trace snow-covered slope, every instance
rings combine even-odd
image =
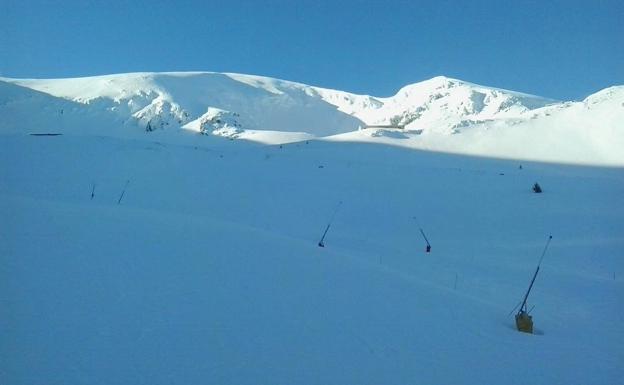
[[[0,81],[0,130],[4,133],[29,133],[70,132],[89,134],[96,132],[100,133],[107,132],[127,132],[123,128],[123,120],[106,109],[50,95],[46,93],[37,91],[11,83]]]
[[[330,140],[382,143],[405,147],[502,158],[538,160],[551,162],[624,166],[624,113],[624,86],[615,86],[599,92],[580,102],[559,103],[540,108],[522,111],[522,107],[514,106],[512,110],[520,111],[518,115],[482,121],[476,121],[459,129],[458,135],[447,135],[442,132],[414,130],[394,130],[374,128],[335,136]]]
[[[86,78],[42,80],[6,80],[56,96],[91,105],[97,105],[117,113],[124,118],[134,117],[148,130],[183,126],[201,117],[210,108],[218,108],[238,115],[244,128],[280,131],[303,131],[319,136],[352,131],[360,125],[400,125],[409,128],[423,128],[452,132],[455,128],[476,122],[504,117],[514,117],[528,110],[543,106],[552,101],[533,96],[470,84],[459,80],[440,77],[404,87],[392,98],[380,98],[309,86],[298,83],[250,75],[211,73],[137,73]],[[348,118],[345,114],[359,119]]]
[[[315,96],[312,88],[295,83],[260,77],[215,73],[136,73],[132,74],[102,76],[86,78],[43,80],[10,80],[14,83],[56,96],[91,105],[96,105],[116,113],[126,120],[136,120],[139,126],[149,131],[158,129],[186,127],[200,131],[200,119],[211,108],[217,108],[238,115],[241,127],[246,130],[268,130],[290,132],[307,132],[320,136],[355,130],[362,122],[355,118],[337,111],[334,106]]]
[[[394,97],[377,98],[257,76],[207,73],[141,73],[76,79],[0,80],[0,382],[15,385],[44,383],[129,384],[354,384],[616,384],[624,377],[623,295],[624,197],[624,86],[611,87],[578,102],[561,103],[441,77],[405,87]],[[536,335],[517,333],[509,312],[524,294],[548,235],[554,236],[531,295]],[[516,159],[618,166],[602,167],[521,162]],[[418,228],[424,228],[434,249],[427,254]],[[543,187],[542,195],[530,192],[535,181]],[[316,246],[326,228],[325,248]]]
[[[356,116],[370,125],[389,125],[445,133],[457,133],[458,129],[477,123],[496,119],[517,118],[527,111],[553,103],[554,101],[530,95],[472,84],[460,80],[439,76],[432,79],[403,87],[394,97],[367,99],[367,97],[355,96],[335,97],[335,91],[321,91],[325,99],[338,106],[341,110]]]
[[[72,134],[47,138],[0,131],[0,383],[13,385],[50,384],[148,384],[152,385],[227,384],[327,384],[600,385],[621,383],[624,373],[623,294],[624,278],[624,177],[622,169],[525,163],[452,155],[379,145],[314,141],[277,146],[244,146],[243,142],[196,134],[194,147],[152,142],[158,132],[147,133],[139,140]],[[529,299],[537,334],[517,333],[510,311],[521,300],[550,233],[554,235]],[[418,228],[423,227],[433,247],[428,254]],[[333,221],[322,248],[316,246],[331,217]],[[544,188],[542,195],[530,192],[536,180]],[[213,110],[209,119],[235,118]]]
[[[624,165],[624,111],[622,87],[613,87],[590,96],[584,102],[559,102],[526,94],[483,86],[441,76],[404,87],[395,96],[384,98],[354,94],[265,77],[226,73],[194,72],[190,73],[137,73],[69,79],[35,80],[3,78],[2,99],[10,101],[13,93],[7,89],[9,83],[54,96],[54,102],[48,103],[41,95],[21,102],[19,109],[0,104],[0,115],[7,117],[0,124],[0,131],[14,131],[18,127],[40,126],[41,122],[58,120],[58,107],[52,112],[49,107],[70,100],[86,121],[65,119],[61,127],[74,132],[90,127],[102,127],[101,133],[124,137],[124,132],[134,138],[138,133],[167,131],[168,135],[159,134],[159,140],[177,141],[176,135],[184,131],[276,144],[320,138],[332,140],[369,141],[421,149],[499,157],[572,163]]]

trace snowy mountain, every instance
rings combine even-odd
[[[624,168],[622,134],[624,87],[611,87],[578,102],[561,103],[441,77],[406,87],[394,97],[377,98],[248,75],[197,73],[115,75],[80,79],[0,80],[0,383],[13,385],[51,384],[250,384],[419,384],[600,385],[621,383],[624,373],[623,293],[624,277]],[[517,332],[513,316],[539,263],[540,270],[528,299],[535,334]],[[537,181],[544,190],[538,195],[530,189]]]
[[[560,162],[623,165],[624,157],[620,150],[624,144],[624,92],[621,86],[601,91],[582,102],[559,102],[526,94],[483,86],[441,76],[404,87],[395,96],[384,98],[354,94],[265,77],[226,73],[195,72],[191,73],[137,73],[69,79],[35,80],[3,78],[2,98],[7,101],[0,109],[0,114],[7,117],[0,129],[15,130],[17,126],[39,127],[47,121],[58,129],[80,132],[87,127],[100,127],[103,134],[125,136],[124,131],[134,137],[141,132],[167,131],[172,132],[188,131],[275,144],[319,138],[331,140],[370,141],[421,149],[498,157]],[[54,102],[45,102],[41,96],[21,99],[19,110],[13,101],[9,85],[19,86],[55,97]],[[71,112],[88,120],[64,118],[61,127],[58,122],[60,109],[50,110],[51,106],[64,104],[67,100],[73,102]],[[212,116],[217,111],[231,122],[221,125]]]
[[[324,99],[336,105],[341,110],[359,118],[369,125],[386,125],[399,126],[408,129],[420,129],[424,131],[436,131],[444,133],[457,133],[460,128],[487,121],[508,118],[517,118],[527,111],[553,103],[554,101],[530,95],[486,87],[440,76],[429,80],[404,87],[395,96],[388,98],[375,98],[373,103],[365,103],[358,96],[335,97],[335,91],[323,91]]]
[[[58,97],[0,80],[0,114],[1,118],[0,129],[5,133],[24,133],[58,131],[64,131],[68,129],[75,132],[88,134],[93,132],[93,128],[100,127],[105,131],[121,133],[128,130],[120,129],[124,122],[119,116],[104,108],[95,104],[85,104],[80,102]]]
[[[339,112],[330,104],[315,96],[313,88],[294,83],[259,77],[216,73],[140,73],[138,74],[114,75],[89,78],[45,80],[10,80],[16,84],[87,105],[96,105],[101,108],[115,113],[126,122],[133,123],[149,131],[168,128],[188,128],[199,131],[201,119],[212,107],[238,115],[242,129],[247,130],[268,130],[288,132],[297,131],[322,136],[351,131],[363,123],[355,118]]]
[[[430,130],[401,130],[371,129],[334,136],[330,140],[382,143],[412,148],[502,158],[535,160],[567,163],[624,166],[624,119],[624,86],[616,86],[599,92],[580,102],[553,103],[540,108],[528,109],[528,103],[521,105],[512,102],[510,107],[490,118],[483,118],[486,113],[478,114],[481,118],[469,118],[451,117],[445,120],[439,120],[428,126]],[[509,102],[504,102],[500,105],[507,106]],[[462,119],[459,124],[453,122]],[[506,100],[513,101],[513,96]],[[449,135],[449,128],[454,134]]]

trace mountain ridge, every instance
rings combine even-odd
[[[301,83],[261,76],[232,73],[204,72],[139,72],[64,79],[20,79],[0,78],[0,81],[23,87],[76,103],[73,110],[79,110],[78,104],[86,107],[80,112],[89,122],[88,127],[120,125],[129,131],[146,132],[165,131],[176,132],[180,130],[275,144],[317,138],[347,137],[351,140],[378,141],[410,147],[501,157],[516,157],[529,159],[583,163],[594,159],[611,164],[624,164],[624,159],[616,153],[615,146],[624,143],[624,106],[617,101],[624,98],[624,86],[614,86],[589,96],[583,101],[563,102],[519,92],[484,86],[444,76],[439,76],[402,87],[391,97],[378,97],[307,85]],[[553,132],[572,138],[574,143],[562,145],[567,155],[563,157],[543,151],[526,150],[518,152],[516,148],[530,145]],[[41,117],[44,102],[39,98],[32,106],[10,111],[4,106],[0,110],[3,115],[13,114],[13,125],[21,120],[27,126],[35,121],[55,120],[48,111]],[[78,131],[82,129],[79,119],[73,124],[64,123],[64,129]],[[107,117],[102,124],[93,123],[94,115]],[[229,118],[223,120],[211,115],[215,110]],[[388,135],[392,127],[403,129],[400,133]],[[452,138],[461,133],[465,140],[461,141]],[[562,141],[554,139],[552,145],[561,146]],[[0,129],[11,129],[6,122]],[[509,144],[499,147],[496,141]],[[485,147],[474,144],[490,143]]]

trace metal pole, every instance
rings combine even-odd
[[[332,214],[332,215],[324,232],[321,239],[318,244],[319,247],[324,247],[324,239],[334,219],[336,214],[339,210],[340,207],[342,203],[342,201],[339,201],[339,202]]]
[[[321,239],[318,244],[319,247],[324,247],[324,243],[323,242],[326,235],[331,225],[331,223],[329,223],[326,228],[323,234]]]
[[[535,272],[532,279],[529,287],[525,295],[520,308],[520,312],[526,312],[526,304],[528,297],[536,278],[540,268],[540,266],[544,257],[550,242],[552,238],[552,235],[550,235],[540,258]]]
[[[125,193],[127,187],[130,181],[128,179],[123,189],[118,201],[117,204],[121,204],[120,203]]]
[[[426,251],[426,252],[430,252],[431,248],[431,246],[422,228],[420,228],[420,231],[427,244]]]

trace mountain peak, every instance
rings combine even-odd
[[[409,84],[404,86],[397,92],[396,96],[410,92],[414,91],[421,92],[431,92],[436,90],[447,89],[459,85],[465,84],[466,82],[456,79],[451,78],[444,76],[438,76],[422,81]]]

